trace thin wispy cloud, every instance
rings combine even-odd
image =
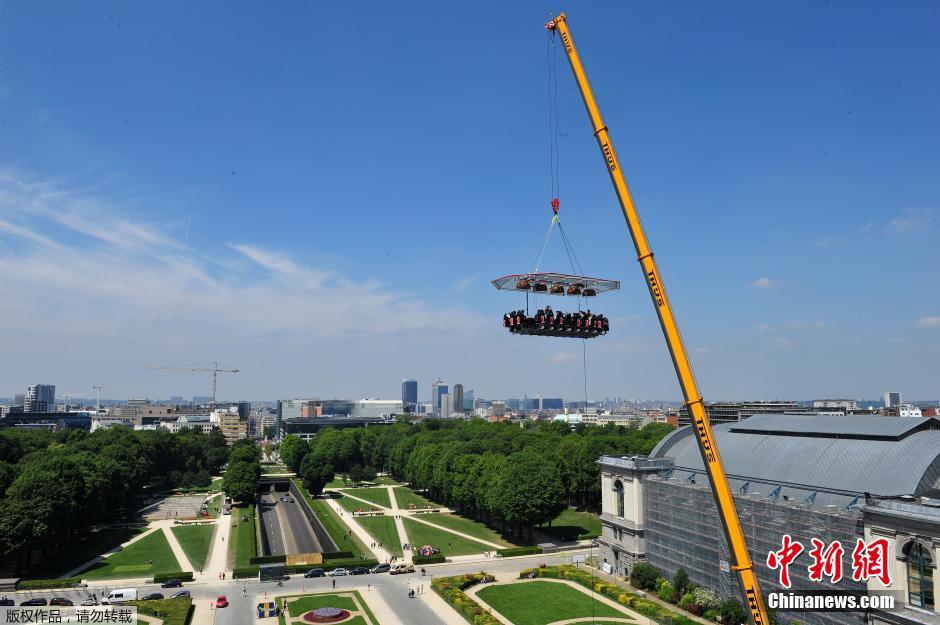
[[[258,345],[274,354],[306,354],[311,371],[319,367],[308,357],[315,354],[325,365],[344,337],[355,335],[359,343],[367,343],[372,354],[392,354],[421,345],[428,351],[440,347],[423,343],[430,336],[447,336],[451,349],[464,349],[485,321],[464,308],[432,304],[374,280],[355,280],[251,243],[220,244],[197,250],[173,238],[171,225],[137,222],[109,202],[83,192],[70,193],[6,168],[0,175],[0,275],[4,276],[4,290],[17,296],[0,298],[0,340],[13,349],[29,350],[30,337],[44,345],[69,344],[72,352],[94,350],[132,366],[165,358],[171,362],[204,358],[221,345],[237,354],[248,346]],[[319,340],[330,348],[315,346]]]
[[[926,316],[921,318],[917,320],[917,325],[921,327],[940,327],[940,316]]]
[[[552,355],[551,358],[551,362],[555,364],[566,364],[573,361],[577,359],[577,355],[569,352],[560,352]]]
[[[934,214],[934,210],[924,209],[915,209],[911,208],[906,210],[903,214],[889,220],[884,229],[887,233],[899,236],[923,234],[933,230]]]
[[[777,286],[776,282],[767,277],[760,277],[751,283],[752,288],[764,289],[768,289]]]

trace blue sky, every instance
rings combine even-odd
[[[641,212],[707,398],[877,397],[890,387],[913,399],[939,397],[940,327],[937,230],[940,205],[940,47],[936,3],[789,3],[782,5],[675,3],[573,3],[563,7],[541,1],[456,7],[448,3],[336,3],[4,4],[0,21],[0,305],[0,396],[42,380],[79,395],[102,383],[112,397],[207,394],[204,376],[147,371],[143,365],[221,361],[242,371],[221,381],[220,394],[231,399],[300,396],[397,396],[402,377],[418,377],[423,398],[436,377],[475,389],[478,396],[583,396],[582,345],[572,340],[507,337],[500,326],[501,314],[522,302],[491,287],[489,279],[530,269],[550,215],[546,16],[565,9]],[[586,273],[622,280],[624,289],[593,304],[612,319],[612,333],[587,345],[589,397],[678,398],[679,394],[629,238],[570,72],[559,50],[558,114],[562,219]],[[557,245],[542,264],[543,269],[568,269]]]

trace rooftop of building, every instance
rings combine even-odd
[[[763,493],[781,486],[779,493],[793,499],[813,496],[816,504],[843,505],[866,493],[881,497],[919,496],[940,486],[940,419],[907,418],[874,416],[839,416],[804,414],[759,414],[739,422],[714,425],[713,430],[717,445],[733,488],[739,490],[749,481],[751,493],[764,483]],[[691,427],[682,427],[669,434],[651,452],[650,459],[671,459],[675,471],[702,474],[705,468]]]

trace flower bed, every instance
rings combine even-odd
[[[466,589],[478,584],[493,581],[493,577],[484,573],[477,573],[458,576],[437,578],[432,581],[431,587],[436,592],[472,625],[501,625],[500,621],[486,611],[470,597],[465,593]]]

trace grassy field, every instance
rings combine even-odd
[[[178,598],[176,599],[171,599],[144,601],[135,601],[127,602],[127,605],[137,606],[139,613],[158,617],[163,620],[163,625],[185,625],[188,613],[192,602],[192,598]],[[139,618],[137,622],[142,622]]]
[[[250,558],[256,556],[257,546],[256,512],[254,504],[249,504],[245,507],[237,507],[232,509],[232,527],[228,551],[228,564],[232,567],[241,567],[250,565]]]
[[[422,508],[429,506],[434,507],[438,507],[438,505],[423,497],[408,487],[395,487],[394,492],[399,508],[408,509],[409,505],[413,504],[417,507]]]
[[[500,534],[483,523],[468,518],[446,513],[442,514],[425,514],[420,517],[428,522],[461,532],[480,539],[495,543],[503,547],[517,546],[505,540]]]
[[[349,489],[346,493],[387,508],[391,507],[388,491],[389,490],[380,486],[379,488],[361,488]]]
[[[412,545],[418,547],[425,545],[430,545],[439,549],[446,556],[477,554],[493,550],[490,546],[455,535],[442,529],[435,528],[413,520],[408,517],[403,517],[406,532]]]
[[[156,573],[177,571],[180,567],[162,530],[158,529],[78,574],[84,579],[137,578],[151,577]]]
[[[389,516],[382,516],[380,517],[359,517],[356,519],[363,528],[378,542],[382,543],[383,548],[399,557],[403,555],[399,538],[394,519]]]
[[[326,531],[336,543],[339,551],[350,551],[356,556],[364,554],[371,559],[373,552],[354,535],[350,535],[350,531],[348,527],[339,516],[328,504],[324,499],[313,499],[298,479],[293,481],[311,506]]]
[[[215,532],[216,525],[194,525],[173,527],[172,531],[195,571],[202,570],[206,562]]]
[[[369,510],[374,509],[372,505],[351,497],[346,496],[340,492],[334,492],[334,499],[341,507],[350,512],[354,512],[358,510]]]
[[[552,521],[551,526],[545,525],[540,528],[547,533],[566,538],[574,539],[575,535],[580,539],[597,538],[601,532],[601,523],[598,515],[585,512],[580,512],[573,508],[568,508]]]
[[[594,602],[589,594],[564,584],[544,581],[530,582],[486,587],[478,592],[479,597],[516,625],[545,625],[557,621],[593,616],[602,617],[621,617],[630,618],[627,614],[598,601]]]
[[[369,620],[360,615],[344,623],[344,625],[380,625],[361,595],[358,591],[317,594],[312,594],[278,598],[278,606],[283,609],[284,602],[287,602],[292,623],[302,624],[306,622],[298,618],[304,613],[321,607],[333,607],[347,610],[351,612],[362,611]],[[279,625],[286,625],[283,611],[278,617]]]
[[[52,553],[42,561],[38,561],[38,557],[34,553],[34,565],[27,570],[25,578],[44,579],[50,579],[59,577],[118,546],[144,531],[146,527],[142,526],[107,529],[92,532],[76,540],[65,549]]]

